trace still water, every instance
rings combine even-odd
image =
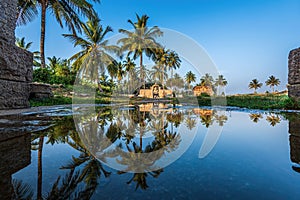
[[[6,134],[21,132],[29,134],[0,142],[1,167],[0,195],[1,199],[124,199],[297,199],[300,195],[300,113],[280,113],[255,110],[243,110],[231,108],[218,108],[148,104],[132,106],[100,106],[93,112],[89,112],[89,107],[83,108],[55,107],[39,112],[30,112],[8,116],[0,116],[0,132]],[[139,155],[151,155],[144,159]]]

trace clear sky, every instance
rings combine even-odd
[[[103,25],[110,25],[116,34],[119,28],[132,29],[126,20],[130,19],[135,20],[135,12],[140,15],[145,14],[150,15],[149,25],[173,29],[186,35],[192,38],[197,42],[205,49],[217,66],[218,70],[227,78],[228,82],[227,93],[249,93],[248,85],[251,80],[255,78],[263,82],[271,75],[278,77],[281,81],[280,91],[286,88],[287,80],[287,60],[289,51],[300,46],[300,0],[188,0],[184,1],[174,0],[102,0],[101,4],[97,4],[95,8],[98,12]],[[79,49],[75,49],[70,42],[61,36],[62,33],[68,33],[67,29],[61,29],[55,21],[52,16],[48,16],[47,22],[46,43],[46,57],[54,56],[67,58],[75,53]],[[26,26],[17,27],[16,34],[19,37],[25,37],[27,41],[33,41],[32,50],[39,50],[39,29],[40,19],[38,18]],[[257,92],[262,92],[271,89],[264,87]]]

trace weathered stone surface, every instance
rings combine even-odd
[[[9,44],[5,42],[0,40],[0,79],[18,81],[27,82],[31,82],[32,80],[32,75],[33,69],[32,65],[33,61],[33,57],[32,53],[17,47],[13,45],[9,45]]]
[[[300,119],[296,120],[293,120],[289,121],[289,133],[292,135],[300,137]]]
[[[0,183],[0,199],[12,199],[12,188],[13,190],[12,183],[12,174],[13,174],[30,164],[31,158],[31,152],[30,154],[31,146],[31,142],[30,144],[31,139],[30,134],[26,134],[26,135],[8,140],[0,142],[0,178],[1,176]]]
[[[300,98],[300,84],[295,84],[297,85],[290,85],[286,86],[288,87],[288,95],[291,97],[296,98]]]
[[[32,83],[30,85],[31,90],[30,88],[30,98],[37,98],[39,99],[53,97],[53,92],[52,94],[51,86],[48,84]]]
[[[290,155],[291,161],[295,163],[300,164],[300,137],[294,136],[295,135],[290,135],[290,139],[289,137],[290,143]]]
[[[29,103],[28,98],[29,100],[29,94],[30,90],[29,85],[27,82],[17,82],[13,81],[3,80],[0,79],[0,92],[1,90],[0,99],[0,109],[15,108],[24,108],[29,107]]]
[[[17,13],[17,0],[1,0],[0,3],[0,40],[2,40],[6,41],[10,44],[14,44],[15,40],[15,35],[14,30],[15,32],[16,23],[17,17],[16,19]]]
[[[291,51],[289,55],[288,68],[289,69],[288,76],[288,93],[290,97],[299,98],[300,98],[300,48],[299,48]]]
[[[24,108],[29,107],[29,83],[32,82],[32,63],[33,58],[32,53],[26,51],[15,46],[15,33],[17,10],[17,0],[0,0],[0,93],[0,109],[19,108]]]
[[[289,69],[288,78],[288,82],[290,85],[299,84],[300,84],[300,48],[296,49],[295,49],[290,52],[289,57],[288,65]]]

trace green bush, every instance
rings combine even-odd
[[[71,73],[67,75],[61,76],[56,75],[53,71],[48,68],[38,68],[33,71],[33,81],[35,82],[39,82],[51,84],[60,84],[69,85],[73,85],[75,80],[75,74]]]

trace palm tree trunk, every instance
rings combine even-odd
[[[143,57],[141,52],[140,55],[140,80],[142,84],[143,82],[144,86],[144,90],[145,88],[144,75],[143,72]]]
[[[190,86],[190,82],[189,84],[189,92],[191,96]]]
[[[163,99],[165,97],[164,84],[164,73],[165,71],[163,65],[162,68],[162,80],[163,94]]]
[[[45,59],[45,51],[44,53],[45,45],[45,36],[46,26],[45,28],[46,20],[46,16],[47,2],[44,0],[42,1],[41,2],[41,10],[42,8],[41,17],[41,29],[40,44],[40,48],[41,64],[41,68],[46,68]]]
[[[44,136],[41,136],[39,139],[38,157],[38,175],[37,196],[37,200],[41,200],[42,198],[42,154],[43,148]]]

